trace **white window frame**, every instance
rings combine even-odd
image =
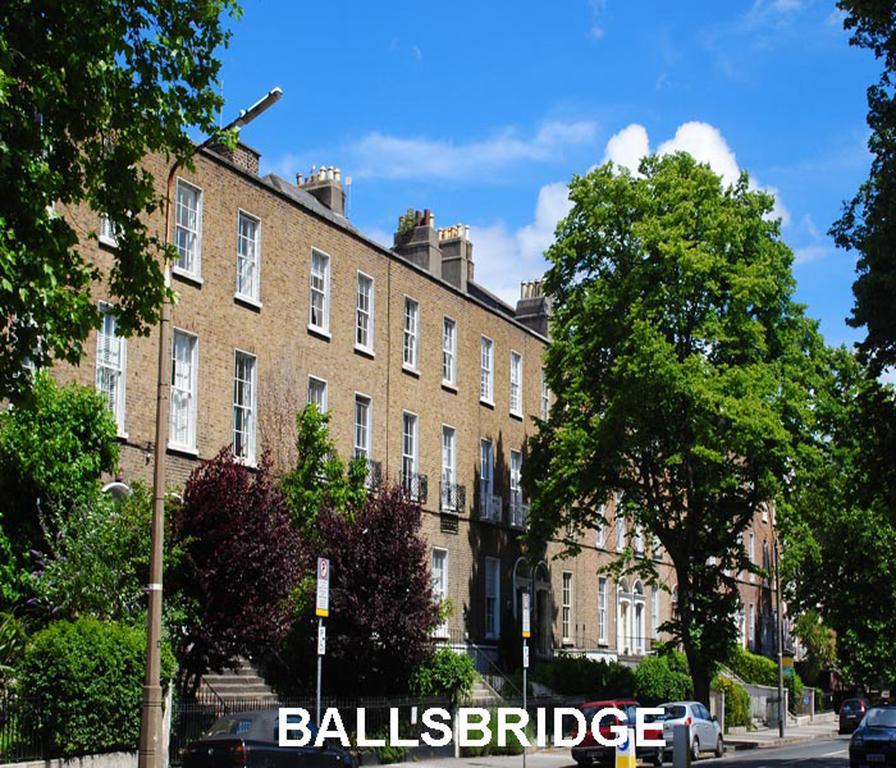
[[[748,543],[748,558],[751,565],[755,565],[755,533],[751,531],[749,534]],[[750,582],[755,583],[756,575],[752,570],[750,573]]]
[[[616,551],[621,552],[625,546],[625,537],[626,529],[624,516],[620,514],[618,506],[616,508]]]
[[[601,576],[598,579],[598,596],[597,613],[598,635],[598,642],[604,644],[608,643],[608,578]]]
[[[257,357],[253,354],[235,348],[234,353],[234,366],[233,419],[232,431],[234,454],[236,458],[250,465],[254,465],[256,461],[257,400]],[[251,369],[249,383],[249,405],[237,402],[237,380],[239,359],[251,360]],[[247,449],[244,456],[236,452],[237,440],[237,430],[236,426],[238,408],[248,411]]]
[[[653,639],[658,639],[659,631],[659,627],[661,623],[660,618],[660,606],[661,592],[659,588],[655,587],[654,586],[652,594],[651,619],[651,635]]]
[[[449,598],[449,553],[447,549],[439,547],[432,547],[432,553],[431,564],[433,592],[433,600],[438,606]],[[435,627],[434,633],[435,637],[447,637],[449,633],[448,628],[448,618]],[[439,570],[440,577],[437,581],[436,575],[437,571],[436,566],[437,558],[442,561]]]
[[[328,411],[328,384],[327,380],[321,378],[313,375],[309,375],[306,391],[306,401],[308,404],[315,403],[322,414]],[[322,403],[316,403],[312,396],[312,388],[321,384],[321,391],[323,395],[322,399]]]
[[[755,603],[749,603],[748,618],[749,623],[747,629],[747,641],[750,648],[754,648],[756,640]]]
[[[452,388],[456,387],[457,377],[457,322],[451,316],[444,316],[443,321],[442,344],[442,384]]]
[[[111,219],[105,214],[100,215],[100,224],[98,234],[98,238],[99,242],[113,248],[118,248],[118,240],[115,226]]]
[[[494,407],[494,342],[492,338],[482,335],[480,345],[480,402]]]
[[[485,510],[488,519],[492,521],[492,497],[494,493],[495,454],[493,441],[489,438],[480,438],[480,511]]]
[[[369,462],[372,454],[372,397],[364,393],[355,392],[353,403],[353,458],[363,458]],[[365,406],[363,423],[359,421],[359,406]]]
[[[457,429],[449,424],[442,424],[441,451],[441,482],[443,487],[452,487],[457,488],[457,473],[456,469],[457,459]],[[442,497],[442,507],[457,511],[456,489],[452,495],[447,495],[443,490]]]
[[[643,527],[640,523],[636,523],[634,529],[634,547],[636,554],[643,557],[645,553],[645,539]]]
[[[563,643],[570,643],[572,639],[573,619],[573,573],[569,571],[562,571],[561,584],[561,639]]]
[[[402,477],[410,479],[415,475],[419,474],[419,416],[412,411],[402,410],[402,440],[401,469]],[[411,449],[408,453],[408,445],[409,439]]]
[[[523,456],[522,451],[511,449],[510,452],[510,502],[512,507],[515,502],[522,505],[522,496],[521,477],[523,461]]]
[[[496,639],[500,636],[501,614],[501,603],[500,594],[501,588],[500,569],[500,559],[486,556],[485,561],[484,573],[485,581],[485,588],[484,592],[485,598],[485,638],[490,639]]]
[[[547,382],[546,371],[543,366],[541,369],[541,382],[540,405],[540,416],[542,421],[547,421],[550,414],[550,389]]]
[[[171,404],[169,420],[169,448],[188,453],[197,453],[198,370],[199,358],[199,335],[175,327],[172,337],[172,343],[170,352],[172,361],[171,374]],[[187,442],[178,442],[172,437],[175,433],[174,426],[176,394],[176,352],[178,336],[191,339],[190,362],[190,382],[189,399],[187,415]]]
[[[100,302],[99,307],[102,317],[101,325],[97,332],[96,373],[96,389],[104,394],[115,419],[118,436],[126,439],[127,435],[125,430],[126,408],[127,350],[127,338],[117,335],[117,317],[111,312],[112,306],[104,302]],[[105,330],[108,322],[117,350],[117,362],[111,360],[109,355],[104,354],[104,340],[110,339]],[[108,377],[115,378],[114,403],[109,392],[103,385],[105,371],[109,371]],[[106,347],[108,349],[109,341],[105,341]]]
[[[357,274],[356,291],[355,326],[354,348],[360,351],[372,355],[374,354],[374,324],[375,282],[373,277],[359,270]],[[367,288],[366,297],[362,290],[362,286],[366,284]],[[366,337],[366,343],[358,339],[362,334]],[[367,307],[362,306],[365,298]]]
[[[331,282],[332,261],[329,254],[317,248],[311,248],[309,279],[309,304],[308,329],[329,337],[330,318]],[[321,323],[315,320],[315,300],[316,296],[321,296],[319,310]],[[322,272],[315,269],[315,259],[324,265]]]
[[[404,295],[402,347],[402,365],[404,369],[414,372],[419,372],[419,353],[420,347],[419,343],[420,331],[420,303],[408,295]]]
[[[523,393],[522,389],[523,375],[523,359],[522,354],[514,350],[511,350],[510,357],[510,377],[509,400],[509,411],[512,416],[522,417],[523,413]]]
[[[201,281],[202,269],[202,224],[204,195],[202,189],[196,185],[182,178],[178,177],[176,181],[174,206],[175,212],[173,224],[174,228],[174,244],[179,256],[172,266],[172,272],[192,279]],[[180,222],[180,213],[182,209],[179,192],[182,186],[196,193],[195,230]],[[193,263],[181,264],[185,259],[185,255],[180,246],[178,236],[181,231],[194,238],[193,251],[190,255]]]
[[[242,209],[238,209],[237,224],[237,243],[235,289],[235,298],[260,306],[260,280],[261,258],[261,219],[254,215]],[[247,286],[241,285],[241,265],[244,261],[252,266],[250,283],[246,291]],[[241,227],[243,220],[253,223],[255,227],[255,235],[254,240],[243,236]],[[252,243],[254,255],[251,259],[242,249],[244,243]]]

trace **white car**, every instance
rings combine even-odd
[[[660,704],[666,713],[663,722],[663,736],[666,741],[666,752],[671,756],[674,725],[688,725],[689,732],[691,755],[693,761],[698,760],[701,752],[712,751],[716,757],[722,757],[724,753],[724,744],[721,728],[716,717],[712,715],[702,703],[694,701],[682,701]]]

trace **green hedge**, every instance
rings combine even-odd
[[[641,704],[649,706],[668,701],[686,700],[692,698],[692,681],[683,655],[674,651],[674,653],[645,657],[634,671],[634,694]]]
[[[714,691],[725,693],[725,725],[726,731],[732,727],[751,726],[751,706],[750,697],[745,688],[725,677],[718,676],[713,680],[712,687]]]
[[[739,646],[734,648],[729,656],[728,663],[731,671],[747,683],[776,687],[778,683],[778,666],[776,662],[769,658],[752,653]],[[796,711],[796,706],[802,697],[804,686],[800,677],[795,671],[791,677],[785,677],[784,683],[789,692],[789,707],[791,711]]]
[[[120,750],[134,751],[138,744],[146,648],[146,632],[126,625],[84,617],[74,622],[60,621],[35,634],[25,650],[17,677],[19,690],[32,710],[29,714],[36,725],[39,738],[48,745],[53,754],[65,757]],[[162,684],[167,687],[175,671],[175,658],[169,646],[163,643],[161,660]]]
[[[489,710],[489,720],[491,732],[491,739],[487,745],[479,747],[461,747],[461,757],[474,757],[502,755],[506,756],[523,754],[524,747],[512,731],[507,734],[505,747],[498,746],[498,730],[497,725],[498,719],[496,710]],[[535,732],[532,722],[524,729],[530,744],[535,742]]]
[[[579,656],[562,655],[551,662],[539,665],[530,671],[530,679],[540,683],[563,695],[586,695],[592,699],[608,697],[630,697],[634,695],[635,681],[633,671],[629,668],[614,662],[592,660]]]
[[[410,684],[412,692],[422,697],[431,697],[444,696],[455,706],[468,699],[472,692],[476,676],[475,666],[471,657],[464,653],[458,653],[448,648],[441,648],[416,668],[411,677]]]

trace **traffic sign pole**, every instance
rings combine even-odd
[[[330,567],[329,560],[325,558],[318,558],[317,565],[317,579],[316,612],[318,620],[317,667],[316,700],[315,718],[317,726],[321,724],[322,661],[326,651],[326,632],[324,620],[329,614],[329,589]]]
[[[531,634],[530,625],[530,596],[529,592],[523,592],[522,597],[521,619],[522,625],[523,682],[522,699],[522,709],[527,712],[527,676],[529,664],[529,653],[528,640]],[[523,745],[522,758],[522,764],[523,768],[526,766],[526,749]]]

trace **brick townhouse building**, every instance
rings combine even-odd
[[[526,442],[551,405],[542,367],[550,309],[539,282],[524,283],[516,306],[509,306],[476,282],[468,226],[437,228],[431,212],[410,212],[401,218],[393,249],[386,249],[362,234],[346,217],[340,171],[330,167],[289,182],[275,175],[259,176],[259,154],[241,144],[233,151],[209,149],[198,154],[194,171],[181,171],[176,180],[171,237],[180,254],[171,276],[180,300],[173,306],[171,415],[166,460],[170,485],[182,485],[196,463],[228,445],[250,466],[267,446],[281,465],[289,465],[295,412],[309,401],[330,413],[331,432],[341,455],[367,457],[373,476],[402,482],[423,504],[423,531],[430,546],[434,591],[454,608],[438,635],[460,647],[474,645],[493,653],[503,626],[518,613],[522,591],[533,592],[533,648],[544,657],[563,647],[605,657],[635,658],[649,651],[658,628],[674,608],[673,573],[660,559],[658,568],[669,589],[654,589],[630,578],[615,582],[596,573],[629,538],[645,557],[653,556],[639,532],[614,517],[614,500],[608,500],[605,527],[581,535],[581,555],[557,560],[562,545],[550,542],[543,559],[532,567],[522,558],[517,536],[525,526],[528,508],[518,486]],[[80,368],[60,367],[58,377],[95,385],[106,393],[118,424],[123,482],[151,478],[158,336],[118,339],[113,316],[107,315]],[[767,637],[772,602],[767,584],[743,579],[741,631],[744,643],[759,649]],[[92,258],[107,265],[116,242],[108,224],[81,208],[70,214]],[[744,541],[756,558],[771,546],[771,522],[762,514]],[[160,158],[147,161],[158,181],[168,176]]]

